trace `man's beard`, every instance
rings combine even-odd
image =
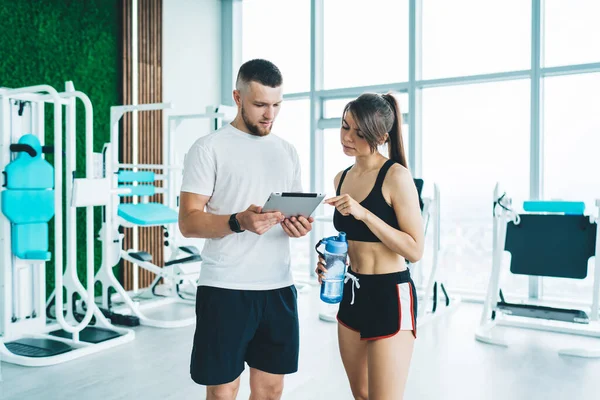
[[[247,116],[243,107],[241,109],[241,115],[244,122],[246,126],[252,135],[263,137],[261,136],[266,136],[270,133],[272,126],[272,124],[267,128],[266,129],[259,126],[251,123],[247,117]]]

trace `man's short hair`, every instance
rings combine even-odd
[[[236,82],[236,89],[239,90],[244,86],[251,82],[255,82],[274,88],[281,86],[283,82],[282,76],[280,71],[272,62],[262,59],[254,59],[244,63],[239,70]]]

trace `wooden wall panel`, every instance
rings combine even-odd
[[[162,103],[162,0],[138,0],[138,95],[137,104]],[[138,112],[138,164],[163,164],[162,111]],[[131,24],[132,10],[131,0],[125,0],[123,6],[123,104],[133,104],[132,75],[132,28]],[[139,249],[152,254],[154,264],[163,265],[163,245],[164,239],[162,226],[151,228],[139,228]],[[133,160],[133,137],[132,114],[128,112],[122,120],[121,152],[120,157],[121,161],[130,164]],[[126,290],[133,289],[133,270],[130,262],[124,262],[122,281]],[[155,277],[151,272],[139,268],[139,288],[148,287]],[[133,229],[125,229],[124,248],[129,249],[133,248]],[[157,194],[149,200],[153,202],[162,202],[162,194]],[[159,174],[163,172],[159,170],[153,171]],[[162,186],[160,180],[156,186]],[[123,199],[124,202],[132,199]]]

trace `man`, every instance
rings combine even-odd
[[[282,102],[282,78],[279,69],[269,61],[257,59],[244,63],[239,71],[233,96],[238,109],[236,118],[218,131],[197,140],[190,149],[185,161],[180,201],[179,226],[184,237],[207,238],[202,254],[203,262],[196,299],[197,321],[191,360],[191,377],[197,384],[207,385],[207,399],[235,399],[239,388],[240,376],[247,362],[250,368],[251,400],[279,399],[283,390],[284,375],[296,372],[298,367],[299,333],[297,307],[297,293],[291,276],[289,237],[302,237],[311,230],[313,219],[297,218],[285,219],[280,212],[262,212],[261,206],[272,192],[302,191],[299,159],[294,146],[270,133]]]

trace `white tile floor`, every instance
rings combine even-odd
[[[596,400],[600,398],[600,361],[560,357],[556,350],[566,344],[590,339],[576,339],[568,336],[530,331],[509,330],[507,337],[515,343],[508,349],[484,345],[474,340],[473,333],[480,316],[480,305],[462,304],[455,312],[432,323],[420,330],[410,374],[405,399],[537,400]],[[194,327],[171,330],[138,327],[135,341],[103,353],[58,366],[39,368],[27,368],[6,364],[1,365],[4,380],[0,385],[0,400],[100,399],[205,399],[205,390],[189,380],[189,356]],[[287,377],[283,400],[317,400],[352,399],[338,352],[335,324],[320,321],[317,316],[320,305],[316,288],[313,292],[300,294],[301,342],[300,372]],[[247,369],[243,375],[239,399],[247,399],[249,394]]]

